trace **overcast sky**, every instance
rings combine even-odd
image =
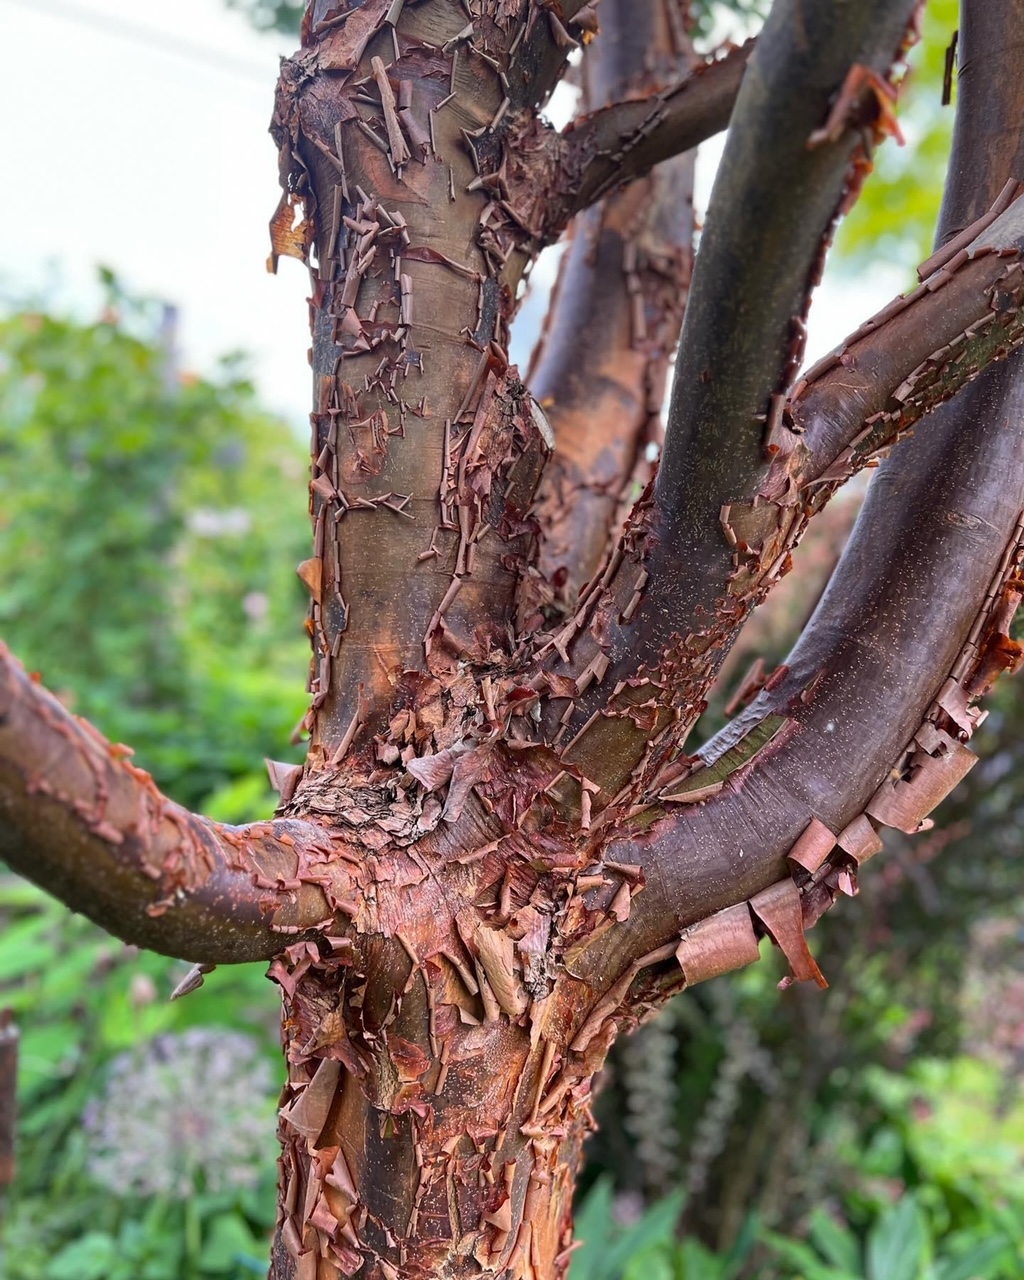
[[[0,204],[0,291],[6,298],[44,289],[53,301],[88,316],[96,307],[95,268],[100,262],[113,268],[131,290],[164,298],[181,307],[180,349],[186,365],[206,373],[223,352],[245,349],[265,402],[299,422],[308,410],[306,279],[301,265],[284,259],[277,277],[266,274],[267,223],[277,201],[276,155],[267,131],[279,55],[291,51],[291,38],[257,34],[218,0],[0,0],[0,111],[5,122],[1,147],[5,198]],[[825,351],[892,294],[901,281],[892,273],[825,291],[811,314],[812,353]],[[714,165],[702,165],[704,192]]]

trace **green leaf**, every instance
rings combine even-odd
[[[247,1224],[239,1214],[233,1212],[218,1215],[210,1221],[199,1262],[203,1271],[219,1275],[234,1272],[241,1256],[252,1256],[260,1246],[260,1242],[254,1237]]]
[[[1019,1256],[1014,1260],[1011,1242],[1003,1237],[977,1241],[958,1256],[941,1259],[933,1269],[931,1280],[992,1280],[1008,1273],[1003,1264],[1013,1266],[1015,1261],[1019,1264],[1021,1260]]]
[[[46,1280],[107,1280],[117,1260],[117,1245],[113,1237],[103,1232],[89,1232],[80,1239],[62,1249],[52,1258],[45,1272]]]
[[[878,1219],[869,1232],[866,1249],[867,1280],[918,1280],[927,1259],[929,1240],[928,1228],[921,1209],[912,1195],[905,1195],[899,1203]]]
[[[34,914],[28,918],[5,926],[0,931],[0,982],[23,977],[32,972],[42,969],[53,954],[53,947],[46,935],[51,925],[51,920],[47,914]]]
[[[603,1263],[607,1252],[613,1227],[612,1208],[612,1182],[610,1177],[606,1176],[598,1180],[585,1199],[576,1217],[575,1228],[576,1239],[583,1242],[573,1255],[568,1280],[600,1280],[606,1273]]]
[[[628,1259],[623,1274],[623,1280],[675,1280],[671,1251],[662,1243],[637,1252]]]
[[[795,1268],[801,1280],[863,1280],[862,1272],[858,1269],[853,1272],[824,1263],[814,1249],[805,1242],[789,1238],[773,1232],[765,1231],[761,1240],[784,1262]]]
[[[728,1273],[726,1263],[697,1240],[693,1238],[686,1238],[680,1244],[677,1251],[678,1275],[681,1280],[724,1280]]]
[[[683,1203],[685,1194],[681,1189],[650,1207],[639,1220],[624,1230],[617,1240],[613,1242],[607,1254],[603,1274],[615,1280],[623,1273],[629,1260],[634,1256],[657,1245],[669,1246],[674,1244],[676,1226]]]
[[[746,1218],[734,1243],[723,1261],[722,1280],[738,1280],[742,1275],[745,1262],[757,1244],[762,1226],[757,1212],[751,1212]]]
[[[843,1228],[827,1213],[819,1208],[815,1208],[810,1215],[809,1238],[825,1258],[835,1266],[852,1273],[858,1272],[860,1264],[860,1250],[857,1238],[849,1228]]]

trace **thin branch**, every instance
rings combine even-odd
[[[1024,274],[1020,262],[1024,245],[1024,202],[1019,199],[908,296],[895,299],[802,377],[776,430],[775,447],[792,456],[776,470],[785,471],[800,485],[839,465],[843,452],[853,449],[849,460],[852,467],[890,443],[938,402],[948,398],[994,359],[1007,355],[1024,337]],[[786,424],[803,437],[795,440]],[[779,483],[770,477],[765,490]]]
[[[587,207],[609,191],[645,174],[661,161],[690,150],[727,127],[755,41],[751,40],[691,69],[684,77],[659,91],[619,102],[576,119],[563,134],[562,164],[570,178],[570,189],[564,193],[569,215]],[[562,215],[552,210],[553,222]]]
[[[332,901],[349,898],[347,876],[335,866],[312,866],[329,860],[330,842],[321,826],[287,819],[232,828],[191,813],[161,795],[148,774],[129,763],[129,750],[110,743],[87,723],[73,716],[0,646],[0,855],[13,869],[124,940],[184,959],[211,964],[270,958],[297,934],[333,917]]]
[[[958,71],[957,112],[949,168],[950,174],[960,174],[960,181],[948,183],[943,193],[938,244],[944,244],[982,216],[995,200],[1001,187],[995,176],[1024,178],[1024,108],[1021,101],[1021,42],[1024,7],[1018,0],[996,5],[965,0],[961,5],[957,63]],[[971,110],[962,109],[965,101],[972,103]]]
[[[10,1009],[5,1009],[0,1012],[0,1193],[6,1190],[14,1180],[16,1168],[17,1091],[17,1079],[19,1032]]]

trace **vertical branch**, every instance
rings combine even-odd
[[[573,604],[582,585],[593,575],[614,531],[613,523],[647,445],[659,446],[663,430],[660,417],[669,361],[676,346],[692,264],[692,156],[673,160],[579,216],[561,265],[559,281],[529,380],[554,430],[557,445],[540,490],[537,513],[541,525],[540,572],[554,588],[564,610]],[[601,9],[601,31],[584,62],[586,108],[592,110],[614,100],[651,94],[693,62],[690,46],[676,48],[681,36],[667,13],[672,0],[640,9],[612,0]]]
[[[574,676],[599,662],[613,692],[593,688],[577,702],[567,727],[569,759],[613,795],[651,750],[673,749],[703,709],[704,692],[762,587],[752,590],[747,550],[769,567],[778,550],[760,526],[775,515],[759,512],[742,532],[722,527],[721,510],[754,494],[784,429],[777,419],[803,350],[803,317],[834,219],[852,200],[866,167],[865,130],[882,131],[890,123],[888,74],[900,54],[916,5],[909,1],[809,8],[792,0],[776,0],[744,77],[696,264],[675,379],[665,450],[654,491],[640,503],[598,587],[576,617],[576,632],[558,637],[555,647]]]
[[[413,6],[372,0],[344,14],[318,2],[307,16],[303,51],[284,65],[274,123],[286,188],[274,225],[275,251],[317,257],[311,304],[314,388],[311,501],[315,553],[299,570],[311,594],[312,706],[303,726],[313,733],[308,769],[325,784],[345,759],[347,767],[375,767],[373,740],[425,682],[452,679],[460,662],[493,663],[508,655],[515,611],[515,590],[532,542],[525,516],[548,451],[547,425],[507,358],[508,327],[520,278],[534,255],[543,173],[525,187],[529,196],[509,201],[505,175],[545,164],[535,109],[564,62],[546,23],[529,23],[496,5],[472,22],[456,0]],[[307,221],[292,226],[299,203]]]

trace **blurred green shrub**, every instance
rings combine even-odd
[[[77,712],[136,749],[136,758],[176,800],[230,822],[265,816],[274,808],[262,757],[298,758],[287,737],[303,710],[308,645],[301,625],[307,602],[294,574],[309,537],[303,497],[304,451],[287,425],[259,410],[239,359],[225,361],[216,379],[197,378],[176,370],[163,307],[130,298],[106,272],[107,305],[100,321],[83,323],[23,308],[0,321],[0,637]],[[265,1274],[274,1211],[273,1083],[281,1079],[277,997],[258,965],[224,968],[209,976],[201,993],[171,1005],[167,998],[188,966],[122,945],[17,878],[0,875],[0,1005],[12,1006],[22,1031],[18,1173],[5,1213],[0,1274],[7,1280],[171,1280]],[[204,1126],[201,1103],[212,1087],[211,1060],[199,1061],[221,1041],[235,1053],[240,1132],[259,1128],[261,1143],[245,1148],[247,1171],[229,1185],[203,1161],[192,1168],[192,1194],[183,1198],[162,1184],[143,1196],[140,1183],[99,1157],[82,1118],[98,1114],[109,1073],[127,1072],[136,1084],[122,1089],[124,1125],[136,1125],[135,1155],[149,1148],[194,1090],[197,1108],[188,1123]],[[163,1047],[185,1072],[181,1096],[160,1091],[149,1060]],[[149,1118],[132,1111],[146,1080],[152,1085]]]

